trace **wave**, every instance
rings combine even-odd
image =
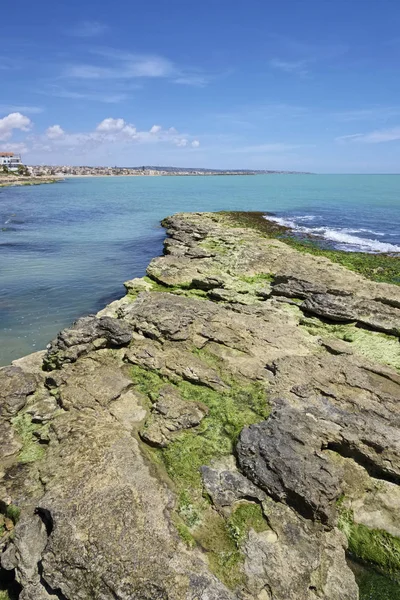
[[[337,248],[352,251],[360,251],[372,253],[400,253],[400,246],[380,241],[381,240],[360,237],[353,234],[358,233],[365,233],[380,236],[386,235],[384,233],[363,228],[356,229],[346,228],[337,229],[322,226],[318,227],[309,227],[298,225],[298,218],[289,219],[271,216],[267,216],[266,218],[300,233],[315,235],[322,237],[327,240],[334,242]]]
[[[297,216],[296,218],[296,221],[312,221],[316,219],[321,218],[314,215],[305,215],[301,216]]]

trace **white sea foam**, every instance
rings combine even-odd
[[[344,228],[340,231],[351,234],[354,233],[367,233],[380,236],[385,236],[385,233],[364,228],[354,229],[348,228]]]
[[[295,217],[296,221],[310,221],[314,220],[318,218],[316,215],[304,215],[302,216],[297,216],[296,219]]]
[[[373,253],[384,252],[391,252],[396,253],[400,252],[400,246],[393,244],[382,242],[376,239],[365,238],[354,235],[356,233],[367,233],[379,236],[385,235],[384,233],[363,228],[357,229],[344,228],[340,229],[336,229],[328,227],[306,227],[297,224],[298,218],[288,219],[277,217],[268,216],[266,218],[275,222],[283,226],[288,227],[298,232],[308,234],[320,236],[335,243],[337,248],[352,251],[361,251]]]

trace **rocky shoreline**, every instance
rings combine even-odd
[[[366,600],[372,596],[361,595],[347,556],[384,574],[392,595],[375,598],[400,598],[400,449],[398,400],[400,396],[400,286],[371,280],[323,256],[298,251],[266,230],[262,217],[244,213],[194,213],[171,216],[162,223],[168,231],[164,256],[153,259],[144,278],[126,282],[127,296],[62,331],[45,352],[25,357],[0,370],[0,472],[1,584],[5,598],[25,600],[304,600]]]
[[[55,177],[47,178],[49,177],[30,176],[32,177],[14,175],[10,175],[4,177],[0,176],[0,188],[7,187],[24,186],[28,186],[46,184],[57,183],[63,179],[60,177]]]

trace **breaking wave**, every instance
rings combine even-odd
[[[297,232],[319,236],[334,243],[335,247],[338,249],[356,252],[359,251],[373,253],[400,253],[400,245],[392,244],[368,237],[363,237],[354,235],[358,233],[378,236],[385,236],[385,233],[364,228],[355,229],[349,228],[343,228],[337,229],[325,226],[313,227],[309,227],[297,222],[311,221],[314,220],[315,216],[309,215],[301,217],[294,217],[291,219],[271,216],[267,215],[266,218],[281,225],[292,229]]]

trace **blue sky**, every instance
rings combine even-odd
[[[18,17],[1,22],[2,58],[0,65],[0,148],[20,150],[29,164],[157,165],[298,170],[321,172],[400,172],[400,2],[396,0],[229,0],[154,0],[150,3],[97,1],[60,3],[41,0],[36,3],[18,2]]]

